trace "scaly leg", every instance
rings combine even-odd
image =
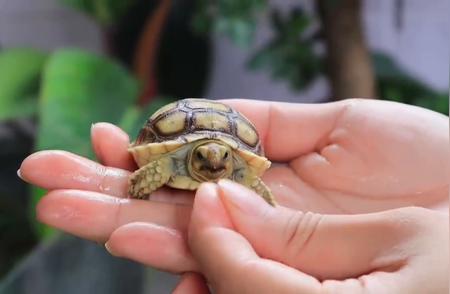
[[[261,196],[263,199],[271,205],[273,206],[277,205],[274,197],[270,190],[258,176],[254,175],[244,175],[245,172],[250,173],[249,170],[239,170],[234,176],[234,180],[239,183],[251,189]]]
[[[129,179],[129,188],[128,193],[132,198],[147,199],[151,193],[162,186],[167,183],[172,175],[173,171],[173,167],[171,158],[167,157],[163,157],[156,160],[152,161],[139,169],[132,174]]]
[[[249,181],[250,184],[249,187],[258,194],[271,205],[274,206],[276,205],[276,202],[272,193],[270,190],[260,178],[256,176],[253,176]]]

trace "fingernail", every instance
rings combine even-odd
[[[231,209],[236,208],[243,213],[248,215],[257,216],[262,214],[271,206],[264,201],[260,196],[246,187],[237,183],[235,183],[229,180],[221,180],[218,184],[220,188],[220,192],[219,194],[226,207]]]
[[[91,123],[90,132],[91,137],[92,137],[94,128],[96,124],[97,123]]]
[[[208,225],[209,226],[221,226],[230,227],[231,225],[226,211],[219,197],[218,189],[216,185],[211,183],[206,183],[201,185],[197,191],[194,201],[194,206],[193,213],[200,222]]]
[[[101,149],[98,143],[98,140],[95,139],[96,135],[94,132],[95,129],[98,123],[97,121],[97,123],[93,123],[91,124],[90,133],[90,137],[92,141],[92,146],[97,159],[98,159],[99,162],[103,162]]]
[[[217,197],[218,193],[217,192],[217,188],[215,184],[211,183],[204,183],[200,185],[196,192],[196,196],[197,195],[200,197],[214,198]]]
[[[104,245],[105,248],[109,254],[114,255],[115,255],[111,249],[111,248],[108,242],[107,241]]]
[[[17,175],[20,179],[24,180],[22,176],[21,171],[19,168],[17,171]]]

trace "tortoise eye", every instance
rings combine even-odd
[[[226,152],[225,153],[223,157],[225,159],[227,159],[229,155],[228,151]]]
[[[202,152],[196,152],[196,155],[197,159],[202,160],[204,159],[204,156],[200,153]]]

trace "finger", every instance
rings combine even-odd
[[[208,288],[204,279],[201,275],[197,273],[189,272],[190,273],[185,273],[182,277],[176,288],[174,289],[173,294],[205,294],[210,293]]]
[[[72,189],[85,190],[104,193],[109,195],[121,197],[127,197],[128,182],[129,172],[121,169],[116,168],[106,167],[90,160],[65,151],[40,151],[29,156],[24,160],[19,170],[19,174],[22,179],[30,183],[41,187],[48,190],[63,189]],[[151,198],[154,201],[170,203],[192,205],[193,192],[188,191],[177,190],[164,187],[152,193]]]
[[[137,222],[123,225],[117,228],[111,235],[105,246],[112,255],[127,258],[164,271],[168,271],[174,273],[180,273],[190,271],[197,271],[197,265],[191,254],[186,242],[185,235],[181,231],[152,223]]]
[[[406,239],[411,233],[411,222],[413,217],[401,211],[392,211],[380,213],[347,216],[343,215],[322,215],[311,213],[304,213],[279,206],[275,208],[268,205],[253,192],[240,185],[227,181],[219,181],[219,193],[236,230],[246,237],[258,253],[265,257],[277,260],[321,279],[338,279],[358,276],[372,271],[399,266],[404,263],[405,255],[397,254]]]
[[[188,206],[171,204],[141,200],[118,198],[94,192],[75,190],[53,190],[41,199],[37,206],[37,217],[41,222],[83,238],[101,242],[105,242],[116,228],[131,222],[149,222],[178,230],[185,233],[190,216],[191,208]]]
[[[151,193],[150,197],[151,201],[156,202],[160,202],[177,204],[188,205],[192,207],[194,194],[193,191],[186,190],[182,190],[168,187],[163,187]]]
[[[196,193],[189,231],[189,243],[193,254],[211,286],[217,293],[289,293],[293,292],[302,293],[318,293],[320,284],[316,279],[276,262],[259,258],[251,246],[245,238],[231,229],[232,225],[228,216],[218,197],[217,187],[212,184],[203,184]]]
[[[28,156],[22,163],[19,171],[22,178],[29,183],[36,185],[48,190],[61,189],[76,189],[94,191],[116,196],[121,197],[126,197],[127,191],[129,172],[118,168],[106,167],[93,161],[65,151],[41,151]]]
[[[136,165],[131,155],[129,154],[128,149],[130,142],[128,135],[121,129],[113,124],[100,122],[92,125],[91,130],[91,135],[92,145],[95,153],[100,162],[107,166],[119,168],[127,170],[136,170]]]
[[[235,99],[222,101],[244,114],[254,124],[258,131],[264,146],[265,152],[269,159],[276,161],[288,161],[301,155],[315,150],[317,146],[326,144],[327,136],[333,129],[337,119],[346,107],[344,102],[340,102],[321,104],[295,104],[291,103],[258,101],[252,100]]]

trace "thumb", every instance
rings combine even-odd
[[[202,274],[204,274],[215,293],[319,293],[320,283],[314,278],[284,265],[270,260],[261,259],[254,250],[247,240],[233,229],[227,213],[220,200],[217,187],[213,184],[202,184],[196,192],[188,234],[189,245],[193,255],[199,264]]]
[[[221,180],[219,184],[219,195],[232,223],[237,231],[245,237],[260,256],[278,261],[321,279],[338,279],[358,276],[372,271],[401,266],[405,257],[396,252],[402,252],[401,245],[414,228],[411,224],[411,214],[405,213],[405,209],[401,209],[369,214],[353,215],[322,215],[309,212],[305,213],[280,206],[274,207],[270,206],[253,192],[242,186],[227,180]]]

